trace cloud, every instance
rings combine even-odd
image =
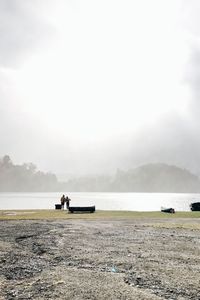
[[[198,126],[200,125],[200,121],[199,117],[200,111],[200,47],[195,46],[193,50],[192,51],[191,58],[190,58],[187,70],[187,74],[186,76],[188,84],[191,94],[191,99],[189,109],[190,109],[190,113],[192,117],[192,122],[193,122]]]
[[[49,14],[47,4],[51,7],[51,0],[47,1],[45,0],[41,1],[37,0],[33,1],[27,0],[1,0],[0,3],[0,53],[0,118],[1,122],[0,131],[0,140],[1,156],[8,152],[14,159],[24,155],[24,160],[29,157],[28,153],[32,152],[33,145],[40,144],[44,137],[43,132],[39,127],[34,125],[36,121],[27,113],[23,105],[23,101],[14,79],[17,75],[20,68],[29,58],[33,54],[44,46],[54,33],[54,29],[45,17],[45,13]]]
[[[194,0],[186,1],[188,0],[184,0],[182,1],[181,2],[181,10],[182,20],[185,31],[190,37],[190,39],[194,39],[198,38],[199,34],[200,34],[199,19],[200,4],[199,0]]]
[[[51,30],[49,25],[42,18],[38,12],[37,7],[38,1],[20,0],[0,0],[0,35],[1,39],[0,52],[0,66],[3,67],[16,68],[19,64],[23,62],[28,54],[34,49],[38,43],[42,43],[44,39],[48,36]]]
[[[184,168],[186,168],[200,175],[200,142],[199,138],[200,132],[200,57],[200,45],[199,40],[200,34],[199,27],[200,23],[198,14],[200,7],[200,2],[195,0],[191,1],[183,1],[182,3],[181,18],[182,16],[181,30],[188,48],[188,58],[185,57],[186,64],[185,69],[185,73],[183,73],[183,84],[186,92],[188,92],[186,110],[184,114],[172,111],[162,116],[154,125],[146,127],[142,130],[134,137],[132,137],[132,145],[129,149],[129,154],[127,155],[126,168],[134,167],[145,163],[158,162],[164,162],[170,164],[174,164]],[[182,109],[180,100],[180,110]]]
[[[153,2],[148,7],[158,12],[148,19],[142,18],[144,5],[136,1],[133,7],[127,11],[127,7],[119,2],[117,6],[113,5],[114,1],[108,1],[111,5],[109,9],[105,9],[106,2],[102,2],[101,14],[98,6],[91,9],[91,0],[72,13],[68,8],[69,1],[35,0],[0,0],[0,7],[0,43],[0,115],[1,155],[8,154],[17,162],[32,160],[41,169],[74,173],[99,173],[114,171],[118,168],[129,169],[145,163],[156,162],[163,162],[188,168],[200,174],[200,143],[198,139],[200,127],[199,115],[200,111],[200,53],[198,45],[199,27],[199,1],[183,1],[182,11],[183,19],[182,28],[176,29],[176,20],[180,17],[178,7],[173,10],[179,1],[169,4],[167,13],[158,0]],[[182,46],[182,40],[186,41],[187,47],[196,45],[190,49],[191,53],[184,84],[190,89],[188,112],[184,114],[171,111],[165,113],[165,104],[176,102],[181,95],[174,86],[177,82],[186,52]],[[42,52],[42,47],[54,30],[47,20],[48,6],[53,3],[55,9],[54,24],[58,27],[60,40],[47,55]],[[15,77],[20,78],[18,70],[38,48],[41,53],[27,64],[21,80],[17,87],[12,83],[12,73],[17,69]],[[98,128],[102,135],[101,139],[94,142],[83,142],[90,131],[98,138]],[[154,125],[150,125],[154,115],[149,112],[157,110],[163,113]],[[122,4],[122,21],[119,22],[119,15],[112,11]],[[142,122],[135,131],[137,117],[141,116]],[[144,123],[143,119],[147,120],[145,129],[140,128]],[[104,136],[111,130],[110,140]],[[181,99],[179,99],[180,109],[182,109]],[[145,10],[147,18],[150,11]],[[175,33],[172,39],[172,27]],[[139,11],[134,9],[139,4]],[[118,136],[113,137],[112,131]],[[72,141],[76,134],[77,140]],[[9,74],[7,79],[5,69]],[[137,101],[136,107],[140,110],[133,108]]]

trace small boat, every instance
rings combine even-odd
[[[200,202],[195,202],[190,204],[190,209],[193,211],[200,211]]]
[[[79,212],[84,213],[84,212],[88,213],[87,212],[91,213],[95,212],[95,206],[80,207],[73,207],[71,206],[68,208],[69,212],[73,213],[75,212]]]
[[[161,208],[161,212],[170,213],[175,213],[175,209],[173,208]]]

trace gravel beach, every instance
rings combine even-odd
[[[68,220],[43,221],[37,220],[1,221],[0,248],[0,299],[35,299],[121,299],[125,300],[132,299],[172,299],[180,300],[187,299],[196,300],[200,299],[200,241],[199,230],[192,228],[193,223],[200,223],[200,219],[193,219],[181,220],[182,224],[186,223],[192,226],[180,228],[176,224],[179,220],[173,219],[173,225],[171,219],[161,219],[97,220],[72,219]]]

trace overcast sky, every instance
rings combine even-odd
[[[200,2],[196,0],[103,0],[99,1],[89,0],[0,0],[0,135],[0,156],[10,155],[14,163],[33,162],[42,170],[58,173],[78,174],[112,172],[118,168],[127,169],[149,162],[163,162],[188,168],[200,174],[200,123],[199,119],[200,107],[199,101],[200,91],[200,64],[199,25]]]

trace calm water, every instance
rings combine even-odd
[[[190,211],[189,205],[191,202],[195,202],[200,201],[200,194],[185,194],[151,193],[66,193],[71,199],[71,206],[84,206],[95,205],[96,209],[103,210],[121,210],[144,211],[159,211],[163,207],[172,207],[179,211]],[[60,204],[60,198],[62,195],[62,193],[0,193],[0,210],[9,209],[54,209],[56,203]]]

